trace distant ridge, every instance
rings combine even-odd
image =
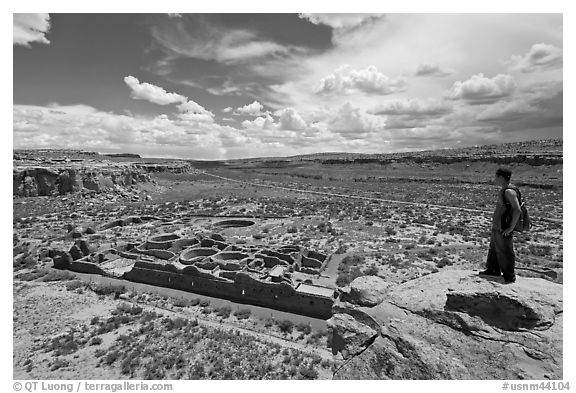
[[[474,161],[490,161],[504,164],[514,162],[523,162],[534,165],[563,163],[563,140],[559,139],[539,140],[458,148],[453,148],[419,151],[391,153],[358,153],[332,152],[316,153],[283,157],[270,157],[233,159],[223,161],[229,164],[266,162],[271,163],[292,163],[300,161],[313,161],[325,164],[368,163],[386,163],[398,161],[435,162],[457,162],[469,160]]]
[[[130,153],[111,153],[107,154],[101,154],[104,156],[122,158],[140,158],[142,157],[138,154]]]

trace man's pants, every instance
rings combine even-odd
[[[515,275],[514,271],[515,265],[515,256],[513,246],[513,236],[504,237],[501,233],[499,229],[492,229],[489,251],[487,259],[487,270],[488,270],[496,274],[502,273],[505,280],[509,281],[515,279]]]

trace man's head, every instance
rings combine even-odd
[[[495,183],[499,185],[504,186],[508,185],[510,181],[512,173],[510,169],[504,168],[498,168],[495,174]]]

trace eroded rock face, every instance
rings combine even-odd
[[[78,170],[71,168],[57,168],[53,169],[43,168],[32,168],[13,172],[13,195],[28,197],[35,196],[62,195],[81,191],[83,188],[97,192],[102,192],[111,189],[116,186],[128,187],[140,182],[147,182],[151,180],[150,175],[144,173],[140,173],[140,169],[130,170],[124,170],[117,172],[109,171],[105,172]]]
[[[331,320],[338,352],[346,351],[345,364],[335,372],[334,378],[342,379],[562,379],[562,285],[539,278],[518,277],[516,284],[506,285],[499,281],[483,278],[471,271],[445,270],[390,288],[385,300],[373,307],[348,306],[340,302],[335,303]],[[376,338],[361,350],[349,350],[361,347],[363,330],[358,327],[359,322],[375,331],[374,322],[380,328]],[[351,333],[353,326],[359,333],[355,335]]]
[[[362,306],[372,307],[380,303],[385,297],[391,284],[376,276],[362,276],[353,280],[349,287],[349,290],[342,294],[342,300],[345,301]]]
[[[336,314],[327,321],[328,327],[332,329],[333,334],[332,345],[333,352],[340,352],[345,360],[364,351],[374,340],[377,336],[379,332],[371,328],[367,325],[357,320],[350,314]]]

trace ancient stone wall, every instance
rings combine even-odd
[[[138,262],[131,271],[124,274],[126,280],[177,289],[209,296],[222,298],[241,303],[251,304],[319,318],[330,318],[331,310],[334,300],[324,297],[298,293],[287,283],[264,283],[254,279],[245,274],[237,273],[234,280],[218,280],[204,276],[196,276],[146,268],[155,265]],[[194,267],[189,265],[186,269]]]

